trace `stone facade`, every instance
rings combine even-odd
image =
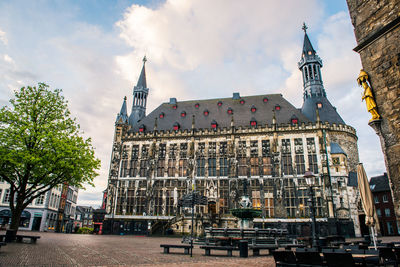
[[[349,11],[358,45],[354,50],[360,54],[361,59],[364,70],[368,73],[375,96],[379,112],[382,118],[380,122],[370,124],[377,132],[380,138],[391,189],[394,203],[396,216],[400,221],[400,111],[400,4],[400,0],[347,0]]]
[[[143,114],[136,116],[134,124],[128,118],[125,98],[116,122],[106,201],[106,215],[103,232],[120,234],[153,232],[170,230],[181,234],[191,232],[191,209],[177,205],[181,198],[194,190],[207,198],[207,204],[196,205],[194,231],[201,234],[206,227],[238,227],[238,219],[233,217],[229,211],[239,207],[240,196],[249,195],[254,208],[261,210],[262,216],[254,220],[254,227],[286,227],[293,235],[310,235],[309,191],[303,176],[309,168],[316,176],[315,182],[316,212],[319,232],[324,235],[339,234],[349,236],[360,235],[357,205],[358,197],[356,185],[350,182],[350,174],[355,172],[358,161],[357,137],[355,129],[345,124],[327,98],[321,75],[322,62],[311,45],[304,25],[305,35],[302,58],[298,65],[303,74],[303,93],[304,103],[302,109],[297,109],[279,94],[240,97],[240,93],[234,93],[231,98],[185,101],[177,101],[174,97],[167,103],[163,103],[148,115]],[[133,110],[139,109],[145,111],[148,91],[144,65],[138,83],[134,88]]]

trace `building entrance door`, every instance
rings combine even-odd
[[[40,228],[42,217],[35,217],[33,218],[32,231],[39,231],[40,229]]]

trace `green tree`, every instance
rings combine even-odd
[[[39,83],[38,86],[26,86],[15,92],[15,98],[10,100],[11,107],[2,107],[0,111],[0,177],[10,184],[10,207],[12,215],[9,234],[15,235],[18,230],[22,211],[36,198],[58,185],[65,183],[82,188],[84,183],[92,184],[94,177],[98,175],[96,171],[100,166],[100,161],[95,157],[90,138],[86,139],[81,136],[81,132],[75,118],[72,118],[66,102],[59,89],[52,90],[45,83]]]

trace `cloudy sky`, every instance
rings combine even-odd
[[[147,56],[147,79],[150,90],[148,105],[148,112],[171,97],[182,100],[230,97],[233,91],[245,95],[280,93],[298,108],[302,106],[302,82],[297,63],[300,59],[304,34],[300,27],[306,21],[310,39],[324,63],[322,75],[328,97],[346,123],[356,128],[359,139],[360,160],[364,165],[369,176],[379,175],[384,172],[384,162],[378,138],[367,123],[370,117],[361,98],[362,89],[355,83],[361,67],[359,55],[352,50],[356,44],[345,0],[250,0],[116,0],[54,1],[38,0],[34,1],[0,0],[0,105],[7,105],[15,89],[44,82],[55,88],[61,88],[69,102],[69,108],[80,124],[86,136],[92,137],[97,156],[102,162],[100,176],[94,179],[95,186],[79,193],[78,204],[99,205],[101,201],[101,192],[106,188],[115,119],[125,95],[130,107],[132,100],[132,89],[139,75],[143,56]]]

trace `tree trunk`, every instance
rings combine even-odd
[[[11,223],[9,229],[7,229],[6,236],[6,242],[11,242],[15,240],[16,238],[16,236],[20,222],[21,216],[23,209],[17,205],[17,206],[12,212]]]

